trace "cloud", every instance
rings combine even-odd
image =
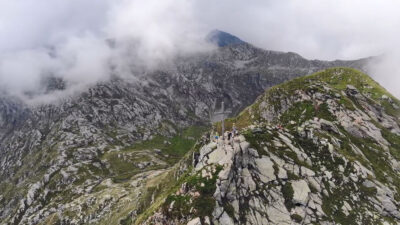
[[[370,70],[373,77],[396,95],[400,97],[400,89],[393,84],[400,83],[400,67],[396,65],[400,58],[400,48],[398,42],[400,35],[400,14],[396,12],[400,7],[400,2],[393,0],[382,1],[366,0],[337,0],[279,1],[255,0],[250,3],[237,0],[198,0],[145,0],[43,0],[39,1],[25,0],[14,1],[0,0],[0,81],[0,89],[6,92],[31,102],[44,102],[56,99],[66,93],[71,94],[89,85],[106,80],[114,73],[124,77],[132,75],[145,69],[150,69],[168,62],[175,54],[188,54],[211,49],[204,41],[204,36],[211,30],[215,28],[229,32],[255,45],[266,49],[296,52],[308,58],[328,59],[350,59],[385,54],[385,59],[372,65]],[[66,80],[67,90],[49,95],[43,85],[43,80],[51,75]]]
[[[204,33],[199,22],[194,19],[193,4],[188,1],[177,1],[168,0],[162,1],[150,0],[146,1],[132,0],[86,0],[80,1],[44,0],[39,3],[35,3],[30,0],[11,2],[0,0],[0,32],[7,35],[0,37],[0,88],[9,94],[17,96],[31,103],[44,102],[56,99],[59,95],[52,93],[48,95],[43,84],[43,80],[50,76],[61,78],[66,82],[67,88],[63,92],[70,94],[86,86],[109,79],[113,73],[123,77],[132,76],[134,72],[153,69],[161,64],[167,63],[177,54],[190,54],[212,48],[204,40]]]

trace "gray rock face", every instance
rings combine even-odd
[[[231,142],[220,140],[215,149],[208,151],[202,161],[197,162],[196,173],[189,174],[187,179],[193,179],[199,174],[207,174],[216,167],[220,169],[216,181],[209,186],[214,192],[210,201],[216,201],[211,213],[209,213],[214,224],[381,224],[400,224],[399,216],[400,208],[398,184],[400,184],[399,172],[396,166],[400,161],[398,150],[400,135],[396,128],[400,123],[396,115],[400,115],[400,111],[388,104],[388,98],[382,98],[382,93],[369,93],[370,90],[383,90],[366,75],[351,69],[338,68],[323,71],[312,76],[292,81],[276,87],[268,91],[237,117],[228,120],[243,125],[238,136]],[[383,126],[379,121],[391,121],[392,126]],[[168,221],[174,221],[175,217],[171,216]],[[397,105],[400,101],[391,99]],[[191,197],[188,204],[196,199]]]
[[[257,167],[260,171],[260,180],[265,183],[267,183],[276,179],[276,177],[274,174],[273,162],[267,157],[263,156],[264,157],[255,159],[255,163]]]
[[[294,192],[293,199],[294,202],[303,205],[307,205],[307,203],[309,199],[309,194],[311,191],[308,186],[307,182],[304,180],[300,180],[298,181],[292,182],[291,185]]]
[[[120,79],[117,75],[111,80],[97,85],[53,104],[31,106],[11,97],[4,95],[0,97],[0,188],[4,190],[3,199],[0,203],[0,220],[12,221],[16,224],[34,224],[42,221],[45,214],[52,214],[54,210],[65,212],[59,203],[52,205],[54,199],[62,192],[71,192],[79,196],[89,193],[98,184],[110,177],[98,171],[111,171],[113,166],[100,157],[110,151],[119,151],[140,141],[151,140],[158,135],[171,136],[178,133],[180,129],[196,124],[208,124],[210,119],[215,119],[214,108],[219,108],[223,100],[234,115],[249,105],[266,89],[289,79],[334,66],[349,66],[362,68],[366,60],[328,62],[316,60],[307,60],[296,54],[262,50],[246,43],[235,45],[228,45],[208,53],[176,59],[171,67],[149,72],[144,76],[133,76],[134,79]],[[75,218],[74,222],[79,223],[102,220],[107,211],[102,204],[97,214],[99,218],[89,215]],[[162,165],[155,154],[145,152],[139,157],[150,157],[153,164],[141,166],[143,170]],[[361,132],[373,133],[375,138],[385,144],[381,136],[373,129],[377,127],[360,127]],[[87,183],[80,180],[78,173],[84,171],[90,178]],[[28,187],[38,182],[43,186],[30,193]],[[75,166],[79,170],[65,172],[65,168]],[[74,182],[81,186],[73,190],[69,190]],[[62,82],[57,81],[55,87],[62,88]],[[283,169],[278,176],[285,177]],[[89,169],[94,164],[97,169]],[[134,162],[130,165],[142,165]],[[391,124],[389,119],[385,124]]]

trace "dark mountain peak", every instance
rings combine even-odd
[[[208,41],[215,44],[220,47],[222,47],[230,45],[244,44],[245,42],[233,35],[223,31],[217,30],[213,30],[208,34],[206,38],[207,40]]]

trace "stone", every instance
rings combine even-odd
[[[250,155],[257,158],[259,157],[257,150],[252,148],[249,148],[248,150]]]
[[[313,200],[311,200],[309,201],[307,206],[310,208],[315,210],[316,208],[316,206]]]
[[[204,219],[204,225],[211,225],[211,221],[209,217],[207,216],[205,216]]]
[[[271,161],[269,157],[263,156],[264,157],[255,159],[256,166],[258,171],[259,171],[260,179],[262,182],[267,183],[271,181],[276,179],[276,177],[274,174],[273,162]]]
[[[266,212],[271,222],[275,224],[288,224],[288,225],[292,224],[292,223],[289,212],[287,210],[284,204],[274,202],[274,203],[269,205],[267,208]]]
[[[286,170],[280,167],[279,168],[278,175],[277,175],[279,179],[288,179],[287,172]]]
[[[332,172],[328,171],[324,171],[325,176],[328,180],[332,179]]]
[[[209,158],[207,162],[209,164],[213,164],[217,163],[222,160],[225,156],[226,155],[224,150],[222,148],[218,148],[212,152],[208,155]]]
[[[308,195],[311,191],[308,186],[306,181],[302,180],[298,180],[291,183],[294,193],[293,196],[293,202],[300,204],[305,206],[307,204],[309,197]]]
[[[256,190],[256,184],[253,180],[249,171],[247,168],[244,168],[242,171],[241,175],[243,180],[243,184],[241,184],[251,192]]]
[[[250,144],[246,141],[244,141],[240,143],[240,148],[241,146],[242,151],[245,151],[249,148]]]
[[[352,210],[352,208],[347,201],[344,201],[343,204],[342,208],[341,208],[343,213],[347,216],[349,215],[351,210]]]
[[[221,180],[227,180],[229,176],[231,169],[231,167],[229,166],[225,166],[227,167],[223,167],[225,168],[219,172],[218,177]]]
[[[239,142],[244,142],[246,140],[244,136],[243,135],[239,135],[238,138]]]
[[[345,170],[345,168],[341,165],[339,165],[338,168],[341,173],[343,173]]]
[[[200,218],[198,217],[196,218],[195,218],[187,223],[187,225],[202,225],[201,222]]]
[[[223,212],[223,213],[219,219],[219,223],[222,225],[234,225],[233,219],[229,217],[229,215],[225,212]]]
[[[308,176],[307,180],[311,186],[315,188],[318,192],[321,192],[321,187],[317,180],[315,178],[309,177]]]
[[[301,174],[301,175],[307,177],[311,177],[315,176],[315,172],[307,168],[302,166],[301,168],[300,166]]]

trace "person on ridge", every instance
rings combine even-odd
[[[233,123],[232,129],[233,137],[237,136],[237,129],[235,123]]]

